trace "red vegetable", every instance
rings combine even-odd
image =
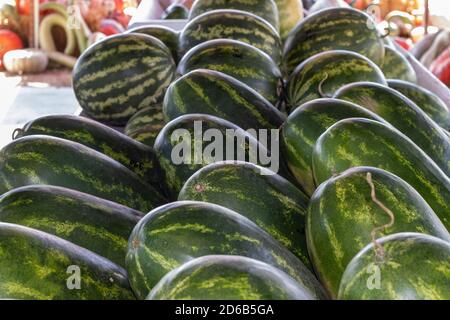
[[[396,37],[394,40],[395,42],[401,46],[406,50],[410,50],[410,44],[403,38]]]
[[[6,52],[17,49],[22,49],[23,47],[23,43],[20,37],[15,33],[9,30],[3,29],[5,30],[0,30],[0,68],[3,68],[3,57]]]
[[[16,0],[16,4],[17,12],[21,15],[30,15],[30,2],[34,0]],[[45,0],[39,0],[39,3],[47,2]]]
[[[98,31],[108,36],[111,35],[120,33],[124,32],[124,28],[123,27],[120,23],[115,20],[111,19],[105,19],[101,21],[100,26]]]
[[[430,66],[430,71],[445,84],[445,85],[450,86],[450,46],[445,50],[434,60]]]

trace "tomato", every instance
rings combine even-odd
[[[16,6],[17,10],[20,15],[30,15],[30,4],[32,0],[16,0]],[[47,1],[44,0],[39,0],[39,3],[43,3]]]
[[[0,66],[2,69],[2,60],[5,53],[12,50],[18,49],[22,49],[23,47],[23,43],[21,39],[17,34],[12,31],[4,29],[0,31]]]

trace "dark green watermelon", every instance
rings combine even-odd
[[[236,10],[216,10],[209,11],[194,18],[184,27],[180,34],[179,46],[182,54],[199,44],[209,40],[218,39],[231,39],[241,41],[251,45],[261,50],[269,55],[276,64],[281,64],[281,50],[282,45],[277,31],[265,20],[249,12]]]
[[[417,82],[417,77],[414,69],[405,57],[395,49],[385,45],[385,55],[383,61],[381,65],[381,69],[387,79],[394,79],[403,80],[414,83]]]
[[[146,108],[139,111],[129,119],[124,129],[124,133],[129,137],[146,145],[153,147],[157,136],[165,124],[161,104],[156,104],[150,107]]]
[[[286,90],[288,106],[291,111],[306,102],[319,98],[331,97],[339,88],[346,84],[361,81],[369,81],[387,85],[387,83],[381,70],[371,61],[365,57],[357,53],[343,50],[334,50],[320,53],[307,59],[294,69],[288,81]]]
[[[182,265],[169,273],[156,285],[147,298],[149,300],[315,300],[309,291],[284,272],[264,262],[240,256],[228,255],[210,255],[194,259]]]
[[[279,104],[282,91],[282,75],[275,62],[264,52],[246,43],[234,40],[226,39],[218,39],[204,42],[193,48],[184,55],[179,64],[177,70],[180,75],[184,75],[191,71],[198,69],[208,69],[221,72],[233,77],[247,85],[259,93],[275,106]]]
[[[144,34],[131,33],[111,36],[94,44],[79,57],[73,72],[73,88],[77,99],[86,114],[93,119],[114,124],[124,124],[135,112],[152,104],[162,99],[166,89],[174,77],[176,67],[170,51],[164,43],[154,37]]]
[[[320,52],[331,50],[345,50],[357,52],[365,56],[380,66],[384,56],[384,46],[382,38],[376,28],[375,23],[369,15],[364,12],[350,8],[329,8],[310,15],[300,22],[289,34],[285,42],[284,50],[283,54],[286,71],[290,74],[297,66],[308,58]]]
[[[398,233],[377,240],[378,244],[382,247],[385,254],[382,259],[376,258],[373,245],[369,245],[359,252],[348,265],[342,278],[339,291],[339,299],[348,300],[450,300],[450,279],[449,275],[450,263],[450,243],[428,235],[417,233]]]

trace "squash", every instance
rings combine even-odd
[[[47,68],[48,60],[47,54],[41,51],[33,49],[20,49],[18,50],[13,50],[6,53],[3,58],[4,65],[7,71],[11,73],[21,74],[26,73],[38,73],[43,71]]]

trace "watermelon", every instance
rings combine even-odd
[[[257,141],[252,135],[230,122],[214,116],[202,114],[188,114],[177,118],[168,123],[160,132],[155,142],[155,148],[169,188],[172,198],[176,198],[180,190],[187,179],[199,169],[210,163],[227,159],[230,160],[245,160],[250,161],[254,153],[257,162],[257,152],[262,152],[267,155],[267,150],[265,146]],[[215,153],[206,151],[209,145],[213,146],[211,141],[218,145],[219,150]],[[220,137],[214,135],[208,139],[203,139],[209,131],[215,130]],[[180,147],[182,143],[186,143],[186,154]],[[233,154],[229,154],[228,147],[232,147]],[[181,135],[178,133],[182,131]]]
[[[209,203],[190,201],[182,201],[168,204],[154,210],[141,219],[130,237],[126,264],[130,280],[130,284],[138,298],[145,298],[151,290],[165,274],[194,258],[213,254],[240,255],[259,260],[280,269],[288,274],[303,286],[308,293],[315,298],[325,298],[322,287],[313,275],[301,261],[264,231],[245,217],[229,209]]]
[[[281,57],[282,45],[278,33],[273,26],[263,19],[249,12],[237,10],[213,10],[202,14],[194,18],[184,27],[180,34],[179,47],[182,54],[199,44],[209,40],[218,39],[234,39],[251,45],[261,50],[269,55],[276,64],[281,64]]]
[[[343,50],[333,50],[320,53],[309,58],[296,67],[289,78],[287,85],[287,100],[290,111],[304,103],[319,98],[331,97],[337,89],[346,84],[361,81],[369,81],[387,85],[387,83],[381,70],[371,61],[365,57],[357,53]]]
[[[0,222],[0,298],[5,299],[49,300],[90,299],[98,300],[121,299],[135,299],[130,289],[126,271],[110,261],[90,251],[55,236],[23,226]]]
[[[450,241],[450,235],[434,212],[417,191],[403,180],[387,171],[370,167],[354,167],[322,183],[311,198],[307,215],[307,236],[309,252],[315,269],[322,283],[332,297],[337,298],[340,280],[347,265],[357,253],[372,241],[372,231],[378,237],[399,232],[417,232],[429,234],[440,238],[446,241]],[[393,219],[376,203],[374,199],[381,202],[393,214]],[[371,196],[375,191],[375,199]]]
[[[377,242],[383,249],[385,256],[379,261],[374,261],[375,254],[373,245],[368,245],[355,256],[345,270],[339,289],[339,299],[364,300],[450,300],[450,279],[449,275],[450,263],[450,244],[435,237],[418,233],[399,233],[381,238]]]
[[[175,62],[179,61],[178,46],[178,32],[168,27],[160,25],[145,25],[126,30],[126,33],[137,33],[144,34],[155,37],[164,43],[169,49]]]
[[[285,121],[285,116],[268,101],[250,87],[232,77],[220,72],[202,69],[192,71],[177,80],[171,84],[166,93],[163,104],[163,111],[166,122],[172,120],[182,115],[192,113],[201,113],[213,115],[224,119],[234,123],[245,130],[250,129],[271,129],[278,128]]]
[[[162,192],[164,191],[161,185],[161,172],[156,155],[152,148],[146,146],[133,140],[113,129],[98,122],[82,117],[70,115],[51,115],[49,116],[43,116],[29,122],[21,129],[17,130],[18,133],[16,137],[35,135],[45,135],[57,137],[80,143],[104,154],[120,163],[132,171],[145,181]]]
[[[303,19],[304,14],[303,9],[303,5],[302,0],[275,0],[276,4],[278,8],[278,12],[280,24],[280,35],[283,40],[286,39],[290,31],[296,26],[298,22]]]
[[[223,0],[219,1],[215,0],[196,0],[191,8],[189,16],[189,20],[192,20],[203,13],[219,9],[232,9],[246,11],[258,16],[270,23],[278,32],[279,28],[278,8],[274,0]]]
[[[166,201],[152,186],[143,182],[137,175],[116,161],[96,151],[78,143],[55,137],[39,135],[34,135],[17,139],[5,146],[0,152],[0,194],[18,187],[34,184],[59,186],[76,190],[119,203],[142,212],[147,212],[156,206],[160,205]]]
[[[204,42],[193,48],[184,55],[178,66],[178,74],[183,75],[196,69],[208,69],[222,72],[229,75],[246,84],[259,93],[271,103],[276,106],[279,104],[282,91],[282,75],[275,62],[266,54],[262,51],[248,44],[239,41],[227,39],[218,39]]]
[[[417,77],[414,69],[405,57],[399,52],[395,49],[385,45],[385,55],[383,61],[381,65],[381,69],[387,79],[396,79],[403,80],[414,83],[417,82]]]
[[[312,156],[313,170],[315,181],[319,184],[328,179],[334,175],[356,166],[371,166],[386,170],[399,177],[415,188],[430,206],[448,229],[450,228],[450,180],[428,156],[409,139],[399,131],[382,123],[367,119],[355,118],[338,121],[320,136],[315,145]]]
[[[165,91],[175,75],[175,63],[167,46],[157,38],[147,35],[134,33],[111,36],[94,44],[79,57],[73,71],[73,88],[77,99],[86,114],[93,119],[114,124],[124,124],[137,111],[162,99]]]
[[[438,125],[410,100],[406,97],[395,90],[375,83],[364,82],[347,85],[341,88],[335,93],[334,98],[345,100],[358,104],[374,112],[383,118],[407,136],[431,158],[447,175],[450,174],[450,140]]]
[[[436,95],[432,92],[422,87],[412,83],[406,81],[398,80],[388,80],[388,86],[398,91],[410,99],[440,126],[447,130],[450,130],[450,113],[448,108],[446,104]]]
[[[316,187],[314,182],[311,164],[312,158],[312,151],[316,141],[323,132],[329,127],[338,121],[343,119],[357,117],[370,119],[386,123],[382,118],[372,112],[357,105],[346,101],[327,98],[323,98],[310,101],[302,105],[291,113],[282,127],[281,132],[281,150],[283,158],[286,160],[288,167],[298,182],[309,196],[313,193]]]
[[[178,200],[191,200],[202,201],[217,204],[239,213],[251,220],[277,240],[298,257],[306,266],[311,267],[305,242],[304,220],[309,198],[288,181],[280,176],[257,165],[245,162],[226,161],[213,163],[202,168],[189,178],[180,192]]]
[[[286,39],[283,52],[284,60],[286,71],[290,74],[297,66],[308,58],[320,52],[331,50],[345,50],[357,52],[365,56],[380,66],[384,56],[384,46],[383,41],[375,26],[375,23],[369,15],[361,11],[350,8],[329,8],[310,15],[303,20],[291,31]]]
[[[147,298],[149,300],[314,300],[315,298],[309,291],[284,272],[266,263],[253,259],[241,256],[223,255],[210,255],[194,259],[169,272],[152,290]]]
[[[95,252],[124,267],[127,242],[132,230],[144,213],[132,209],[122,205],[73,190],[54,186],[32,185],[14,189],[0,196],[0,221],[22,225],[52,234]]]
[[[165,124],[163,117],[162,108],[162,104],[156,104],[150,107],[146,108],[139,111],[129,119],[124,129],[124,133],[129,137],[137,141],[149,146],[153,147],[157,136]]]
[[[189,14],[189,10],[183,5],[175,3],[173,3],[167,8],[165,10],[162,16],[162,19],[179,19],[184,20],[188,18]]]

